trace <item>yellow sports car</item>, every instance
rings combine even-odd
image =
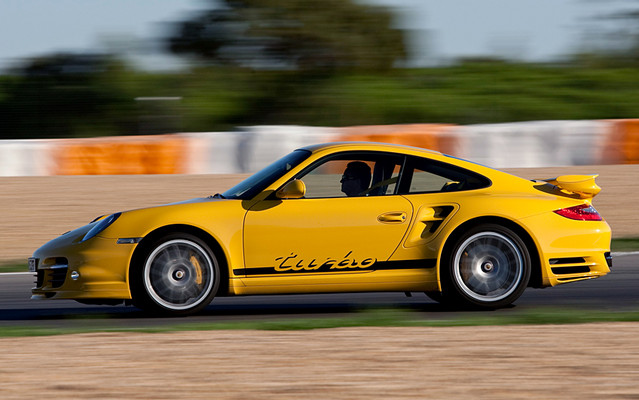
[[[599,191],[594,176],[573,175],[542,181],[530,181],[487,167],[428,150],[387,144],[354,142],[317,145],[296,150],[222,194],[172,204],[117,213],[101,217],[87,225],[67,233],[43,245],[29,260],[29,268],[38,276],[33,298],[71,299],[94,304],[131,303],[150,312],[171,315],[186,315],[203,309],[215,296],[378,291],[423,292],[439,302],[461,307],[498,308],[513,303],[527,287],[543,287],[605,276],[609,271],[611,230],[590,202]]]

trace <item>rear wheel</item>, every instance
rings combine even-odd
[[[509,229],[500,225],[484,224],[471,229],[458,239],[447,257],[447,268],[442,271],[442,298],[447,302],[451,302],[459,305],[483,308],[499,308],[510,304],[521,296],[528,284],[531,272],[531,260],[529,252],[525,244],[517,234]]]
[[[130,278],[133,301],[136,306],[148,311],[165,315],[188,315],[199,311],[208,305],[215,295],[219,286],[220,275],[218,262],[214,254],[206,244],[198,238],[189,234],[178,233],[165,236],[152,244],[138,263],[132,267]]]

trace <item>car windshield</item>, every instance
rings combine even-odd
[[[307,150],[296,150],[273,163],[262,170],[246,179],[222,194],[223,198],[230,199],[240,199],[244,200],[252,198],[293,168],[309,157],[312,153]]]

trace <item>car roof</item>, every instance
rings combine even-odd
[[[404,145],[375,142],[332,142],[330,143],[325,143],[306,146],[301,148],[302,149],[314,152],[331,149],[355,150],[372,151],[387,151],[403,153],[421,154],[444,155],[440,152],[428,149]]]
[[[524,179],[484,165],[457,157],[448,155],[440,152],[424,148],[396,144],[376,142],[361,142],[333,142],[306,146],[299,149],[310,151],[314,153],[326,151],[336,151],[340,150],[353,151],[378,151],[393,152],[399,154],[421,157],[435,156],[430,158],[465,168],[488,177],[495,176],[495,174],[506,175],[520,179]]]

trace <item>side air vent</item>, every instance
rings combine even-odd
[[[446,205],[426,205],[421,207],[417,212],[415,216],[415,221],[405,243],[406,247],[420,246],[431,240],[436,235],[443,224],[454,214],[456,207],[452,205],[444,204]]]
[[[590,272],[590,267],[586,266],[570,266],[572,267],[552,268],[552,272],[555,274],[560,275],[571,274],[586,273]]]
[[[57,268],[53,268],[50,270],[49,281],[52,288],[57,288],[61,287],[64,283],[67,275],[68,267],[66,266],[60,266],[56,265]]]
[[[68,260],[63,257],[57,257],[53,258],[46,258],[38,268],[36,284],[38,288],[46,287],[51,288],[58,288],[63,286],[68,272]]]
[[[447,218],[454,209],[454,207],[450,206],[443,206],[439,207],[434,207],[434,217],[432,223],[431,221],[429,232],[432,233],[436,232],[441,225],[443,221]]]
[[[559,275],[578,274],[590,272],[590,266],[586,264],[586,260],[582,257],[572,257],[570,258],[558,258],[550,259],[549,263],[552,267],[552,273]]]
[[[581,257],[575,257],[571,258],[558,258],[550,259],[549,262],[551,265],[555,265],[574,264],[585,263],[585,259]]]

